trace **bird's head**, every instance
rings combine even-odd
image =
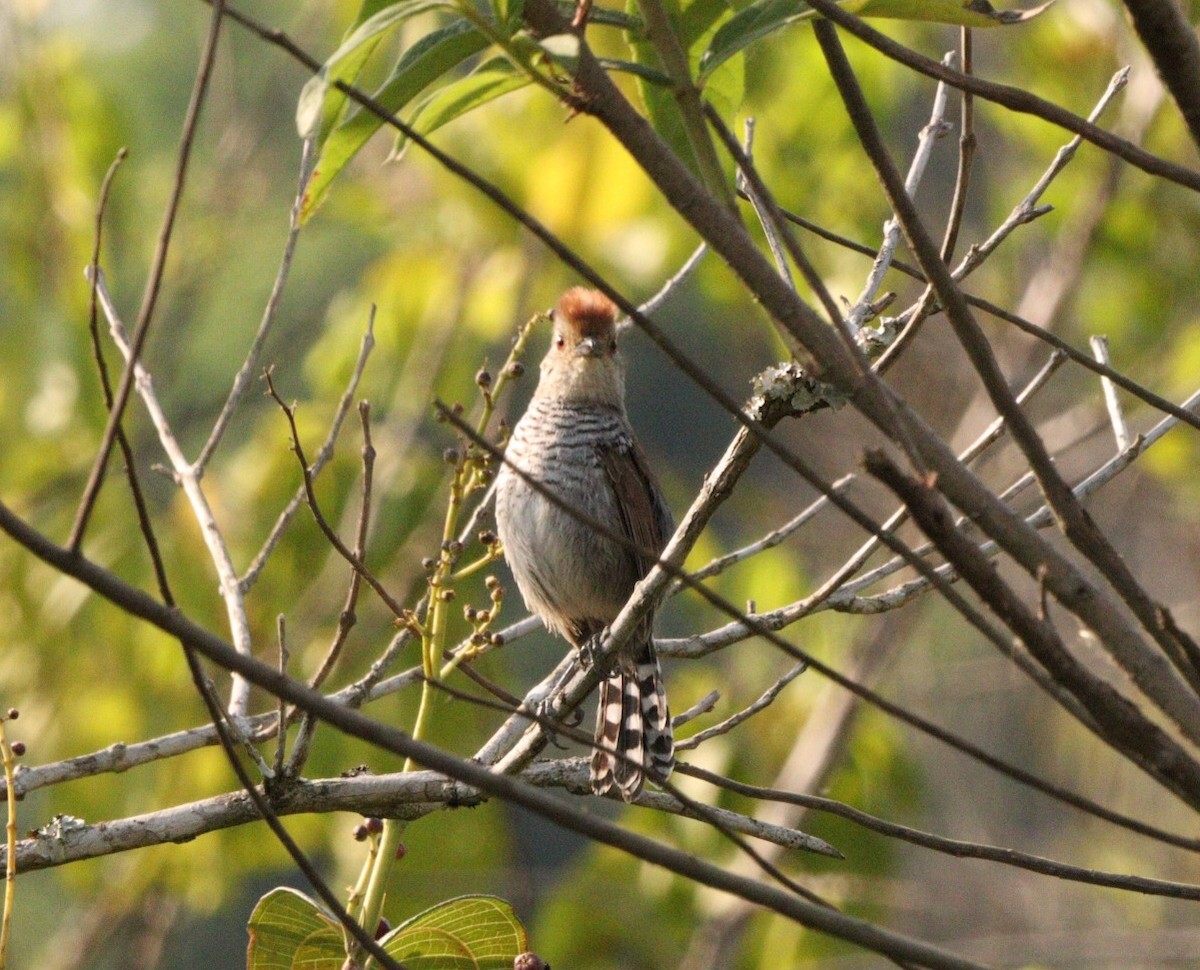
[[[621,406],[624,389],[623,366],[617,352],[616,324],[617,306],[600,291],[577,287],[566,292],[557,303],[552,315],[553,329],[550,347],[542,363],[538,393],[576,400],[586,400]]]

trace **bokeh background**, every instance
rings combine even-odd
[[[87,285],[99,185],[118,148],[129,148],[108,204],[102,259],[118,307],[134,318],[174,170],[179,133],[209,15],[197,0],[5,0],[0,22],[0,498],[53,537],[65,538],[105,420],[87,334]],[[377,342],[358,395],[370,400],[379,459],[370,561],[397,594],[413,601],[422,587],[420,560],[437,548],[446,493],[447,431],[430,417],[433,397],[475,406],[475,370],[504,359],[515,327],[578,280],[486,200],[414,149],[395,162],[382,134],[356,160],[304,230],[266,358],[314,448],[349,377],[372,304]],[[515,903],[539,952],[559,968],[873,966],[882,962],[763,914],[743,921],[727,901],[497,804],[434,815],[411,827],[388,905],[394,920],[459,892],[496,892]],[[262,314],[286,236],[301,150],[293,116],[306,71],[234,24],[226,24],[145,362],[185,448],[193,456],[205,438]],[[1195,267],[1200,257],[1200,201],[1085,147],[1045,195],[1055,211],[1020,230],[972,278],[971,289],[1085,347],[1089,334],[1107,334],[1116,367],[1177,401],[1200,383]],[[793,757],[817,789],[891,820],[1113,870],[1200,882],[1196,858],[1062,808],[870,710],[841,717],[841,698],[811,672],[791,684],[769,711],[694,754],[698,764],[767,785]],[[848,910],[1002,966],[1179,967],[1200,965],[1195,905],[1124,894],[931,854],[814,814],[802,823],[846,853],[844,864],[788,857],[786,867]],[[299,877],[262,825],[25,876],[18,881],[12,967],[235,967],[244,960],[245,921],[258,894]],[[1195,817],[1057,712],[945,605],[933,599],[875,618],[822,612],[787,631],[796,643],[1001,756],[1118,809],[1187,833]],[[177,646],[0,541],[0,703],[22,709],[12,731],[40,764],[182,729],[205,721]],[[653,294],[693,250],[697,240],[596,122],[568,114],[543,92],[520,91],[453,123],[435,141],[504,189],[634,298]],[[751,50],[740,118],[757,118],[756,159],[784,207],[872,246],[888,213],[807,28],[798,26]],[[1132,80],[1103,121],[1164,156],[1195,165],[1195,151],[1114,2],[1064,0],[1029,25],[975,34],[976,70],[1087,114],[1119,66],[1132,64]],[[1197,437],[1177,430],[1103,492],[1091,507],[1145,583],[1194,634],[1200,626]],[[678,514],[733,435],[734,423],[635,332],[627,338],[631,415]],[[250,561],[299,479],[281,414],[255,391],[240,411],[205,480],[238,565]],[[659,312],[663,327],[732,394],[746,396],[750,377],[784,354],[763,314],[711,256]],[[261,655],[274,656],[274,617],[286,613],[295,672],[312,672],[334,631],[348,576],[303,514],[272,557],[248,604]],[[19,806],[22,831],[64,813],[92,821],[132,815],[237,788],[219,750],[35,792]],[[1028,191],[1067,136],[1042,122],[977,104],[979,150],[960,249],[985,237]],[[215,576],[186,503],[154,466],[163,456],[137,402],[127,421],[177,594],[190,617],[225,632]],[[714,581],[722,596],[768,609],[805,596],[865,539],[828,511],[792,539]],[[968,443],[992,417],[947,328],[935,317],[889,379],[957,445]],[[1069,477],[1094,467],[1114,450],[1097,380],[1068,365],[1030,409]],[[816,496],[770,457],[761,457],[693,554],[694,566],[774,529]],[[677,710],[719,688],[721,717],[752,701],[791,661],[754,640],[666,670]],[[894,154],[907,164],[935,88],[847,38],[847,48]],[[153,582],[124,481],[111,474],[85,547],[88,556],[148,589]],[[847,411],[817,414],[785,429],[793,445],[832,479],[853,470],[872,435]],[[339,2],[243,5],[321,58],[335,47],[356,5]],[[352,880],[363,851],[350,837],[354,815],[290,818],[286,823],[338,887]],[[519,694],[555,662],[563,645],[539,634],[485,659],[481,669]],[[331,517],[354,522],[360,435],[350,420],[319,489]],[[723,864],[738,865],[734,849],[705,827],[634,810],[625,821]],[[386,610],[365,596],[337,684],[362,673],[392,633]],[[827,242],[805,242],[832,293],[854,301],[871,261]],[[954,185],[957,131],[939,142],[917,200],[939,232]],[[496,713],[450,704],[439,711],[434,739],[466,755],[498,724]],[[325,777],[364,762],[380,773],[399,764],[323,729],[306,774]],[[1048,351],[990,318],[984,324],[1014,385],[1029,379]],[[724,622],[694,598],[680,595],[661,612],[661,633],[677,638]],[[935,58],[957,45],[957,29],[885,23],[886,31]],[[371,712],[397,725],[412,724],[415,692],[377,702]],[[539,333],[506,412],[519,414],[546,338]],[[999,488],[1021,471],[1003,446],[981,468]],[[400,29],[392,53],[430,28],[420,19]],[[1128,400],[1131,425],[1144,431],[1157,416]],[[593,42],[620,55],[619,34],[593,31]],[[892,273],[901,308],[920,291]],[[889,507],[866,488],[855,494],[881,514]],[[522,615],[515,591],[505,615]]]

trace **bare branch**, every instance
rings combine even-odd
[[[702,242],[693,252],[676,273],[666,281],[659,291],[639,306],[638,311],[645,316],[652,315],[668,300],[678,286],[688,278],[699,264],[708,251],[708,245]],[[634,325],[627,315],[617,322],[617,333],[623,332]]]
[[[213,0],[208,33],[183,124],[173,183],[133,335],[130,341],[126,367],[114,394],[105,431],[79,505],[68,542],[69,548],[78,550],[102,484],[109,456],[133,386],[138,362],[148,334],[160,289],[176,218],[183,193],[193,143],[212,72],[224,14],[225,0]]]
[[[99,300],[109,322],[110,334],[136,378],[136,387],[167,456],[173,476],[182,489],[190,505],[218,575],[220,594],[225,608],[233,642],[238,649],[249,656],[253,648],[243,594],[224,538],[200,481],[183,453],[154,390],[151,376],[135,358],[120,318],[108,292],[102,271],[98,271],[94,284]],[[231,688],[230,711],[236,719],[246,716],[249,697],[249,684],[235,675]]]
[[[832,24],[819,19],[813,28],[860,139],[872,161],[911,246],[992,401],[1009,424],[1011,434],[1029,462],[1051,507],[1072,544],[1098,567],[1148,633],[1161,643],[1165,638],[1152,603],[1108,541],[1088,517],[1054,467],[1033,426],[1013,400],[989,346],[902,186]],[[1062,557],[1052,554],[1021,562],[1031,575],[1043,575],[1058,601],[1092,627],[1110,652],[1154,702],[1177,723],[1188,738],[1200,743],[1200,702],[1162,654],[1152,650],[1107,601],[1107,597]],[[939,487],[953,486],[941,467]],[[971,510],[957,499],[952,499],[965,511]],[[1094,608],[1104,606],[1102,617]]]
[[[529,785],[468,760],[461,759],[335,703],[254,658],[243,655],[175,610],[170,610],[78,554],[54,545],[0,503],[0,531],[57,569],[77,579],[130,614],[146,620],[224,668],[235,670],[258,686],[314,714],[333,727],[500,798],[516,803],[558,824],[701,883],[726,892],[734,892],[813,929],[938,970],[977,970],[978,965],[930,945],[880,928],[779,889],[732,876],[720,868],[577,809]]]
[[[868,318],[885,276],[890,268],[900,236],[900,223],[893,217],[888,219],[883,228],[883,241],[861,293],[847,316],[847,323],[852,333],[858,331]],[[935,142],[945,135],[952,127],[944,119],[948,97],[948,86],[941,81],[937,87],[929,120],[920,132],[917,150],[914,155],[904,184],[910,196],[914,196],[923,177]],[[957,56],[950,51],[942,58],[942,63],[953,68]]]
[[[313,145],[310,139],[303,143],[300,164],[299,185],[289,218],[289,229],[279,267],[261,320],[246,357],[238,371],[226,400],[194,465],[196,475],[201,478],[232,417],[248,389],[252,378],[258,373],[260,356],[275,319],[289,274],[301,226],[300,219],[301,205],[313,162]]]
[[[1100,871],[1068,864],[1007,848],[947,838],[881,819],[843,803],[824,797],[774,789],[759,788],[722,777],[698,767],[684,764],[679,767],[680,772],[706,780],[722,788],[742,795],[795,805],[836,815],[869,830],[959,858],[972,858],[996,862],[1070,881],[1165,897],[1200,900],[1200,886],[1191,884]]]
[[[264,374],[269,392],[284,414],[290,430],[293,450],[301,467],[306,500],[316,523],[328,541],[336,550],[369,585],[396,617],[401,617],[405,609],[391,595],[381,582],[367,567],[360,557],[348,548],[324,516],[316,497],[312,469],[305,455],[295,420],[295,405],[286,404],[275,389],[270,369]]]
[[[349,411],[370,354],[375,345],[374,333],[375,308],[372,304],[356,361],[349,380],[336,409],[325,439],[308,467],[312,478],[316,477],[332,457],[335,443],[345,418]],[[297,511],[305,501],[306,495],[305,485],[301,484],[277,519],[262,547],[239,580],[243,593],[248,592],[255,582]]]
[[[1118,451],[1126,451],[1131,443],[1128,429],[1115,385],[1107,378],[1101,378],[1101,384]],[[1110,365],[1109,347],[1106,336],[1094,335],[1088,339],[1097,361],[1105,365]]]
[[[1058,150],[1050,165],[1027,194],[988,239],[981,243],[971,246],[963,260],[952,272],[953,279],[960,281],[972,273],[1015,229],[1051,211],[1052,206],[1039,206],[1039,200],[1051,183],[1071,161],[1083,140],[1078,135]],[[1113,75],[1105,91],[1087,118],[1090,123],[1096,121],[1116,95],[1125,88],[1129,77],[1129,67],[1123,67]]]
[[[746,708],[721,722],[685,739],[676,742],[675,751],[694,749],[704,742],[714,737],[726,734],[757,713],[769,706],[787,685],[806,669],[806,664],[798,663],[780,677],[758,698]]]

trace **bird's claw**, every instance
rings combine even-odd
[[[607,637],[609,631],[607,627],[601,631],[591,636],[578,647],[578,658],[581,669],[586,673],[598,664],[601,658],[600,647]]]
[[[561,750],[565,750],[566,746],[559,741],[557,733],[554,729],[553,724],[559,724],[567,728],[576,728],[582,721],[582,712],[577,708],[569,712],[565,719],[559,717],[554,709],[558,694],[554,693],[545,699],[537,703],[534,712],[541,726],[548,743]]]

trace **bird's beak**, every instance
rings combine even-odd
[[[596,337],[584,337],[577,342],[575,350],[578,355],[586,357],[597,357],[601,355],[601,343]]]

